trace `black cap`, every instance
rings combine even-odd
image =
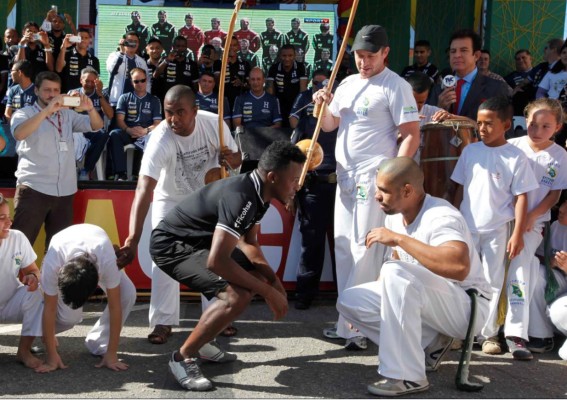
[[[185,16],[185,19],[194,19],[191,13],[187,13]]]
[[[157,37],[156,36],[152,36],[148,41],[147,43],[148,45],[152,43],[157,42],[161,44],[162,44],[161,40]]]
[[[365,50],[374,53],[378,52],[382,47],[388,46],[388,39],[387,34],[384,28],[379,25],[366,25],[360,29],[356,35],[351,51],[361,50]]]

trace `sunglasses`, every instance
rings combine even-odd
[[[135,84],[141,83],[145,83],[146,81],[146,79],[142,79],[138,80],[133,80],[131,81]]]

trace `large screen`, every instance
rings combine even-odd
[[[167,21],[175,26],[176,32],[185,25],[185,15],[190,12],[193,17],[193,24],[205,31],[211,30],[211,18],[220,18],[220,28],[226,32],[232,15],[233,9],[203,8],[132,6],[99,5],[96,47],[96,53],[101,62],[101,78],[104,83],[108,82],[108,74],[105,61],[110,53],[116,50],[119,40],[126,31],[126,27],[132,23],[131,15],[132,11],[138,11],[140,15],[142,24],[149,27],[158,22],[158,11],[163,10],[167,11]],[[300,22],[300,29],[308,34],[309,48],[305,55],[305,60],[314,66],[315,52],[313,48],[313,40],[314,36],[321,33],[320,27],[322,23],[328,23],[330,27],[329,31],[334,38],[331,59],[335,58],[337,51],[337,45],[335,13],[331,11],[303,11],[242,9],[239,13],[234,31],[240,30],[240,19],[249,18],[249,28],[259,34],[266,31],[266,18],[273,18],[275,23],[275,29],[286,35],[292,28],[292,20],[297,17]],[[260,47],[258,56],[262,58],[262,51]]]

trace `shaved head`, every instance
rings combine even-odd
[[[192,89],[185,85],[176,85],[169,89],[165,96],[164,101],[172,102],[176,102],[182,99],[186,99],[191,105],[196,105],[196,99],[195,94]]]
[[[380,176],[385,177],[393,184],[398,187],[401,187],[407,184],[411,185],[416,191],[420,193],[424,191],[423,186],[424,180],[424,176],[418,164],[411,157],[398,157],[393,159],[385,160],[379,165],[378,172]]]

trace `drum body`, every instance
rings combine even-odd
[[[424,173],[424,187],[426,192],[433,196],[444,198],[453,204],[454,202],[457,185],[450,178],[459,157],[465,146],[478,140],[476,132],[476,125],[472,122],[457,120],[447,120],[442,122],[425,124],[421,128],[420,164]]]

